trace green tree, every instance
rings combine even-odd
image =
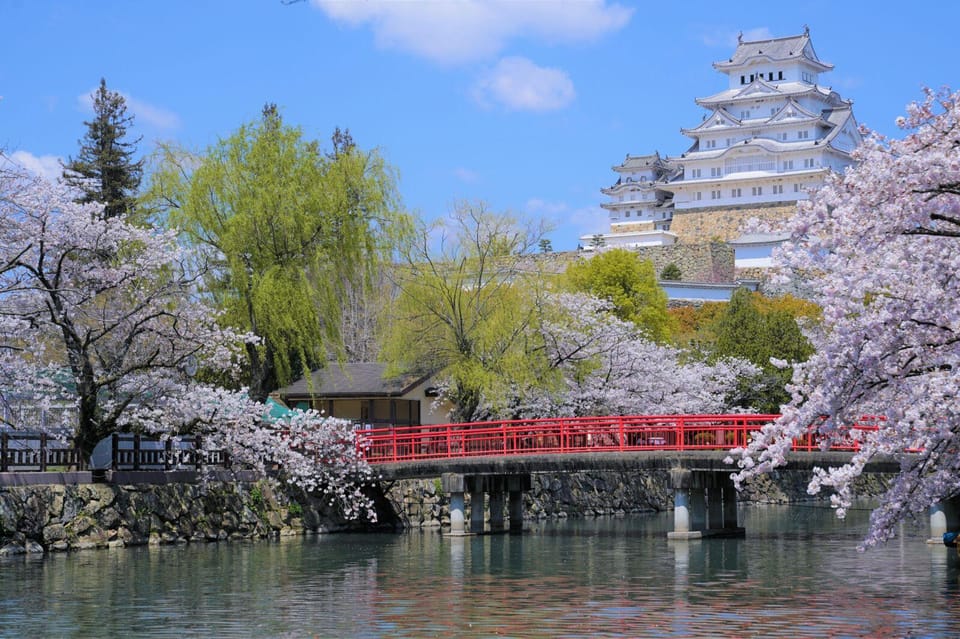
[[[681,279],[682,275],[680,268],[675,263],[671,262],[664,267],[660,275],[660,279],[666,281],[678,281]]]
[[[224,313],[224,324],[256,335],[260,341],[246,346],[251,398],[262,400],[275,388],[341,354],[342,300],[358,287],[368,286],[408,226],[406,216],[397,211],[397,195],[392,171],[376,151],[360,152],[347,132],[336,130],[332,153],[324,154],[317,142],[306,140],[301,130],[285,124],[275,106],[266,105],[261,119],[244,125],[197,157],[165,147],[158,171],[153,176],[148,199],[165,207],[170,225],[182,230],[190,241],[207,249],[206,287]]]
[[[76,158],[70,158],[63,166],[63,174],[65,181],[83,192],[80,203],[96,202],[104,204],[103,218],[111,218],[130,213],[134,209],[136,194],[139,188],[143,171],[143,160],[134,160],[136,145],[141,138],[126,140],[127,131],[133,122],[133,116],[127,114],[125,98],[118,92],[107,90],[105,79],[101,79],[100,86],[93,95],[94,119],[84,122],[88,129],[80,143],[80,152]]]
[[[790,399],[785,387],[792,377],[792,367],[779,367],[771,363],[771,358],[792,363],[804,362],[813,352],[813,348],[801,331],[797,321],[798,316],[812,316],[816,309],[797,303],[792,298],[773,303],[759,294],[741,287],[735,292],[726,308],[717,318],[711,329],[716,338],[712,353],[713,358],[736,357],[746,359],[761,368],[760,376],[742,382],[740,402],[766,413],[778,413],[781,405]]]
[[[537,376],[526,357],[526,329],[536,321],[536,300],[542,283],[530,254],[543,235],[544,227],[489,212],[483,204],[459,203],[448,219],[421,227],[417,240],[401,252],[400,264],[391,271],[399,295],[389,313],[381,357],[394,372],[438,373],[447,383],[446,397],[454,404],[454,420],[471,421],[488,416],[492,406],[508,395],[503,385],[526,383]]]
[[[586,293],[612,303],[614,315],[623,320],[633,322],[652,340],[662,343],[668,340],[671,330],[671,319],[667,311],[667,295],[658,284],[652,262],[641,258],[636,252],[624,249],[612,249],[572,263],[567,269],[561,279],[562,286],[570,290]]]

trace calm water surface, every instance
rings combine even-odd
[[[960,637],[960,581],[955,551],[925,544],[923,531],[904,529],[901,538],[878,550],[858,554],[855,547],[865,529],[867,511],[853,511],[846,522],[838,522],[824,506],[787,507],[749,507],[741,513],[748,532],[746,539],[675,542],[666,540],[672,514],[535,524],[523,535],[447,538],[435,533],[340,535],[286,541],[90,551],[42,558],[0,558],[0,635],[7,637],[478,637],[836,637]]]

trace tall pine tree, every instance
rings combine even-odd
[[[133,116],[127,114],[125,98],[118,92],[107,90],[105,79],[101,79],[100,86],[93,96],[94,119],[83,123],[88,127],[85,136],[79,143],[81,148],[78,157],[70,159],[64,166],[63,176],[67,183],[82,190],[81,203],[98,202],[104,205],[103,217],[111,218],[131,212],[134,208],[135,194],[140,184],[143,168],[143,160],[134,161],[136,146],[141,138],[130,141],[126,140],[127,130],[133,121]]]

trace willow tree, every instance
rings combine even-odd
[[[437,373],[446,398],[454,405],[454,420],[472,421],[502,414],[507,409],[501,404],[517,393],[507,387],[535,382],[539,375],[529,352],[528,331],[537,321],[536,301],[542,279],[537,275],[538,262],[532,255],[543,235],[544,227],[503,214],[492,213],[481,203],[459,203],[448,218],[421,227],[416,240],[402,250],[400,262],[389,271],[398,292],[390,311],[381,356],[395,372]]]
[[[256,335],[260,342],[247,345],[250,396],[262,400],[271,390],[343,353],[340,338],[342,303],[347,290],[367,286],[405,227],[405,216],[397,211],[397,194],[392,170],[376,151],[360,151],[347,132],[335,131],[332,152],[324,154],[319,143],[306,139],[300,129],[285,124],[275,106],[267,105],[260,120],[248,123],[198,156],[166,148],[149,190],[149,199],[166,210],[168,222],[182,231],[190,241],[206,249],[206,289],[223,311],[223,323]]]

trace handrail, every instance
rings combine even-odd
[[[370,464],[494,455],[503,456],[568,453],[573,452],[727,450],[748,445],[750,435],[780,416],[773,414],[728,414],[724,415],[663,415],[572,417],[388,427],[357,431],[357,450]],[[812,430],[809,434],[794,441],[794,451],[820,451],[820,441]],[[853,437],[845,442],[833,443],[829,449],[839,451],[855,451],[859,449],[857,438]],[[876,430],[875,419],[864,418],[864,423],[854,425],[855,430]]]

